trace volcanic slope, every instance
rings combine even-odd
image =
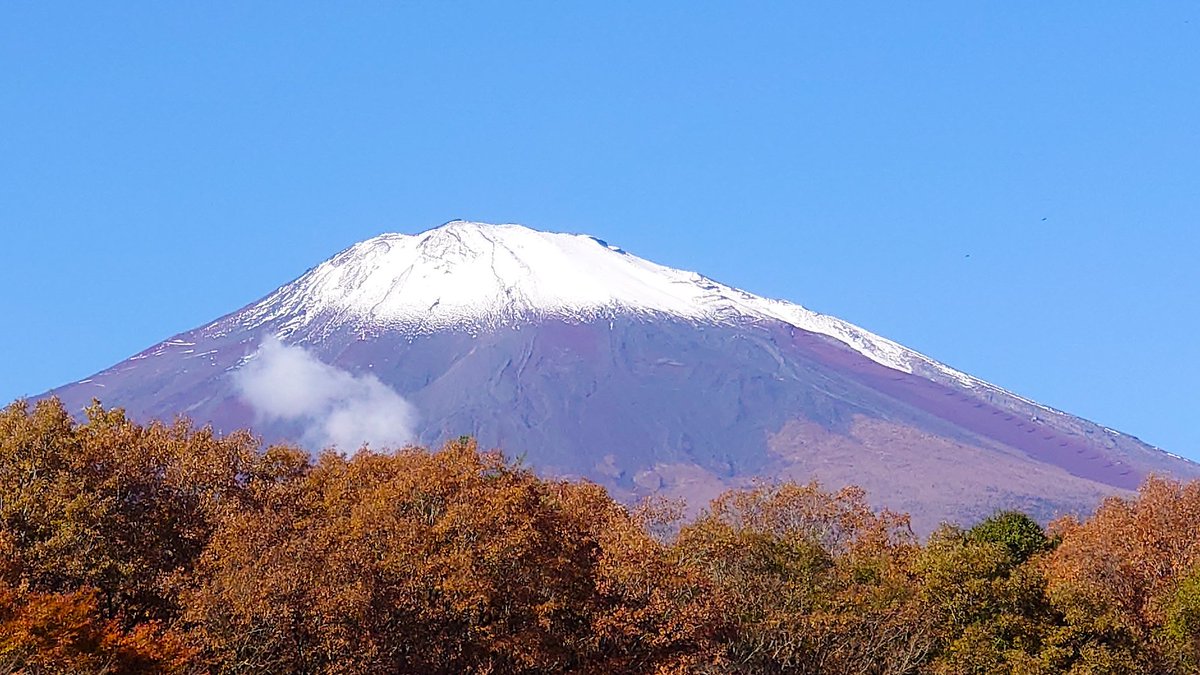
[[[969,523],[999,508],[1020,508],[1044,519],[1068,512],[1089,512],[1103,496],[1131,491],[1151,472],[1187,477],[1200,475],[1197,465],[1144,444],[1137,439],[1019,397],[846,322],[788,302],[762,298],[693,273],[657,265],[590,236],[536,231],[525,227],[455,221],[417,235],[385,234],[350,247],[259,301],[200,328],[177,335],[85,380],[51,391],[76,411],[95,398],[144,420],[184,414],[223,431],[249,426],[269,441],[298,440],[295,424],[265,418],[240,396],[236,376],[273,337],[353,375],[372,374],[411,402],[418,414],[415,442],[432,445],[458,435],[475,435],[483,445],[517,454],[543,474],[591,478],[627,500],[653,493],[682,496],[694,505],[756,477],[816,479],[832,487],[860,484],[875,504],[913,513],[916,530],[926,532],[943,519]]]

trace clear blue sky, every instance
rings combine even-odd
[[[1193,2],[483,3],[293,3],[2,3],[0,9],[0,397],[6,401],[87,376],[161,339],[243,306],[355,241],[386,231],[418,231],[457,217],[595,234],[645,257],[842,317],[1007,388],[1200,460],[1200,344],[1200,7]]]

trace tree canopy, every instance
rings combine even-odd
[[[78,422],[53,398],[32,406],[18,401],[0,412],[0,673],[1079,673],[1190,673],[1200,668],[1200,486],[1151,477],[1135,499],[1109,499],[1087,520],[1065,519],[1045,528],[1021,512],[1001,512],[967,529],[948,523],[923,543],[914,538],[904,515],[873,509],[857,487],[827,490],[818,484],[766,483],[724,494],[689,521],[661,505],[627,508],[591,482],[546,479],[465,437],[434,451],[417,448],[312,456],[292,446],[261,447],[248,431],[221,436],[187,422],[136,424],[120,410],[93,405]]]

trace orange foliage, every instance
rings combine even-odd
[[[836,493],[823,492],[817,484],[801,485],[787,483],[725,494],[714,501],[708,514],[682,531],[674,547],[686,567],[703,571],[716,589],[720,602],[732,616],[734,625],[725,644],[725,657],[736,668],[756,672],[911,672],[934,649],[933,630],[924,620],[906,565],[917,547],[905,516],[870,509],[861,490],[849,487]]]
[[[223,522],[197,569],[199,582],[188,597],[187,621],[194,624],[212,662],[235,662],[300,671],[451,673],[474,668],[485,672],[612,671],[638,664],[637,672],[649,672],[679,655],[699,652],[691,638],[686,593],[670,593],[662,548],[596,485],[544,481],[492,454],[479,453],[472,442],[457,442],[434,454],[411,449],[388,455],[363,452],[350,459],[327,453],[300,481],[272,486],[256,496],[259,508]],[[654,648],[648,650],[646,629],[652,629]]]
[[[1063,541],[1047,562],[1048,593],[1071,624],[1087,628],[1098,649],[1127,651],[1162,670],[1183,657],[1175,652],[1182,647],[1164,641],[1163,628],[1168,623],[1170,609],[1188,598],[1178,598],[1181,583],[1200,569],[1200,481],[1186,484],[1153,476],[1140,488],[1137,500],[1108,498],[1086,523],[1068,520],[1054,524]],[[1195,644],[1196,634],[1178,636],[1182,642]]]
[[[218,437],[185,421],[142,426],[95,404],[79,424],[53,399],[32,408],[19,402],[0,412],[0,672],[361,673],[1096,673],[1200,671],[1200,485],[1150,479],[1135,500],[1108,500],[1088,522],[1063,521],[1052,538],[1023,514],[1002,513],[967,531],[948,525],[923,546],[911,535],[906,516],[870,509],[862,491],[785,483],[726,493],[689,524],[661,505],[630,511],[593,483],[547,480],[462,438],[433,453],[419,448],[317,457],[283,445],[262,450],[247,432]]]
[[[125,633],[118,622],[101,616],[95,592],[89,588],[63,593],[46,593],[29,590],[25,584],[17,581],[22,577],[20,562],[10,535],[0,532],[0,673],[152,673],[183,672],[191,656],[179,637],[153,623],[144,623]]]

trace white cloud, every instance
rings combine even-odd
[[[233,377],[240,396],[250,405],[261,420],[295,422],[303,428],[302,444],[314,448],[335,447],[343,451],[354,451],[366,443],[376,448],[398,448],[414,441],[415,410],[411,404],[372,374],[358,376],[320,361],[305,349],[297,346],[286,346],[272,336],[265,341],[260,348]]]

